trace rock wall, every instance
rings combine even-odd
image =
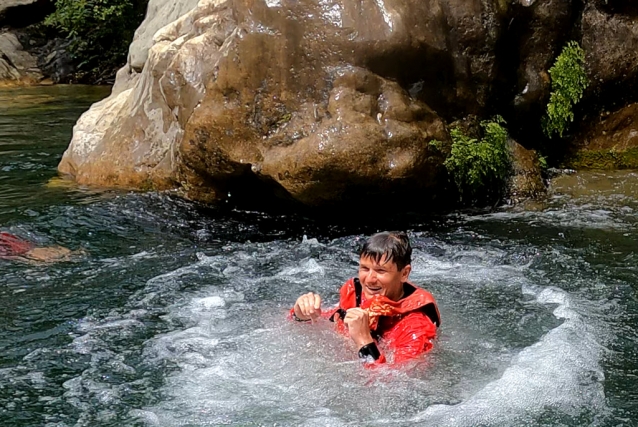
[[[79,121],[58,169],[84,184],[164,189],[176,188],[192,200],[218,201],[230,198],[281,200],[313,207],[371,200],[380,195],[399,201],[417,193],[421,202],[440,203],[447,190],[443,162],[447,151],[430,150],[432,139],[449,143],[445,124],[472,113],[484,118],[496,113],[504,115],[515,138],[528,147],[539,147],[540,120],[550,93],[549,68],[565,43],[576,39],[586,51],[588,72],[592,83],[585,97],[589,106],[609,105],[608,88],[624,86],[627,100],[638,98],[635,85],[638,56],[631,50],[638,15],[633,7],[615,1],[487,0],[167,0],[150,2],[147,18],[136,34],[126,67],[120,70],[111,97],[93,106]],[[538,179],[534,177],[531,192],[538,192]],[[579,121],[592,112],[579,111]],[[520,168],[515,175],[529,172]]]
[[[426,30],[412,36],[415,21],[405,23],[398,12],[382,9],[374,2],[368,3],[369,19],[363,19],[361,11],[347,3],[335,4],[336,9],[311,1],[290,4],[204,0],[189,12],[156,33],[145,64],[139,75],[131,64],[121,72],[113,95],[88,111],[76,125],[74,137],[60,164],[60,171],[72,174],[79,182],[100,185],[149,186],[168,189],[179,185],[188,197],[206,201],[221,200],[233,194],[245,198],[246,182],[252,182],[255,197],[266,191],[306,205],[325,205],[386,191],[400,181],[406,189],[435,188],[441,171],[441,154],[429,152],[429,139],[448,140],[443,120],[423,102],[413,99],[401,85],[367,69],[365,64],[400,47],[408,36],[427,37]],[[416,0],[410,5],[424,12],[427,6]]]

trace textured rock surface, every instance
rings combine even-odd
[[[25,52],[16,35],[10,32],[0,33],[0,83],[31,84],[37,83],[42,79],[42,75],[37,66],[37,59],[29,53]]]
[[[621,12],[632,12],[625,9],[612,9],[618,13],[610,14],[594,6],[594,4],[589,4],[583,13],[582,26],[583,35],[582,46],[586,53],[586,62],[591,83],[589,91],[602,95],[606,92],[608,97],[620,101],[628,95],[638,94],[638,22],[636,18],[638,10],[628,14]]]
[[[511,202],[518,203],[526,199],[539,197],[546,194],[546,187],[543,179],[541,175],[541,170],[537,153],[533,150],[528,150],[524,148],[519,144],[510,140],[508,144],[511,155],[513,168],[512,169],[513,174],[510,180],[509,187],[508,196]]]
[[[160,29],[176,20],[197,6],[198,0],[185,0],[181,1],[167,0],[150,0],[148,5],[146,17],[144,21],[136,31],[129,50],[129,58],[128,65],[136,71],[141,71],[148,56],[148,51],[153,43],[153,35]]]
[[[482,118],[503,114],[514,137],[525,146],[543,146],[539,123],[549,97],[550,81],[548,71],[564,44],[576,39],[586,52],[586,66],[591,83],[572,128],[577,142],[588,150],[604,139],[606,150],[633,150],[622,146],[633,139],[632,126],[607,129],[605,123],[579,118],[597,116],[599,105],[633,123],[634,109],[618,110],[638,98],[638,6],[618,0],[557,1],[553,0],[326,0],[200,0],[151,1],[148,18],[138,31],[126,67],[120,71],[112,95],[80,119],[72,143],[59,166],[61,171],[73,174],[80,183],[180,189],[190,198],[208,201],[234,197],[277,196],[315,207],[378,194],[417,194],[433,198],[441,187],[443,153],[430,151],[429,140],[449,141],[444,124],[473,114]],[[539,162],[529,156],[528,166],[515,165],[515,177],[528,177]],[[540,191],[538,174],[526,181],[531,193]]]
[[[631,104],[612,113],[604,113],[589,123],[576,138],[579,143],[574,152],[566,161],[566,166],[582,169],[617,169],[638,168],[638,104]]]
[[[414,1],[381,8],[371,1],[364,14],[348,2],[337,2],[331,7],[311,1],[290,4],[284,8],[280,3],[213,1],[200,1],[196,8],[156,33],[143,70],[137,75],[123,71],[113,96],[96,105],[79,120],[70,146],[60,165],[60,171],[74,175],[79,182],[106,185],[172,187],[179,183],[191,198],[209,201],[224,198],[251,179],[276,193],[307,205],[323,205],[369,194],[386,193],[399,182],[405,191],[434,188],[441,171],[441,153],[429,153],[428,140],[448,140],[443,121],[425,104],[411,98],[403,87],[380,74],[397,77],[404,70],[391,63],[396,51],[412,38],[421,43],[424,54],[431,43],[445,44],[446,35],[440,9],[427,13],[437,3]],[[419,30],[413,12],[430,19],[439,32]],[[477,102],[476,90],[468,89],[461,98]],[[475,65],[489,69],[488,61]],[[473,27],[484,32],[478,20]]]

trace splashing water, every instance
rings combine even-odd
[[[210,210],[160,194],[89,193],[76,187],[44,187],[66,142],[51,144],[49,167],[29,169],[29,164],[43,162],[37,136],[29,133],[18,149],[1,158],[7,169],[1,177],[7,184],[0,213],[4,228],[36,239],[87,250],[87,257],[53,265],[0,264],[0,301],[4,309],[0,323],[0,422],[14,426],[111,426],[288,425],[292,426],[425,425],[472,426],[551,425],[630,425],[638,411],[632,376],[638,374],[635,257],[636,203],[613,190],[598,190],[594,198],[584,194],[556,193],[541,210],[441,218],[435,221],[352,226],[331,225],[296,217]],[[414,248],[412,281],[430,290],[439,301],[443,322],[433,351],[402,368],[363,369],[350,342],[335,333],[330,323],[300,324],[286,320],[286,313],[298,295],[311,290],[321,293],[327,306],[337,302],[339,286],[357,271],[356,247],[376,228],[409,228]],[[6,131],[7,116],[0,116],[0,148],[15,143],[15,131]],[[62,110],[79,115],[76,102]],[[14,130],[28,114],[10,120]],[[608,178],[632,181],[632,174]]]

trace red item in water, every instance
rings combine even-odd
[[[33,243],[29,242],[9,233],[5,232],[0,232],[0,258],[7,257],[11,257],[22,256],[35,247]]]

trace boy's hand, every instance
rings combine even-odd
[[[347,310],[344,322],[348,328],[350,336],[357,346],[359,348],[371,343],[374,342],[370,332],[368,313],[364,309],[358,308],[352,308]]]
[[[320,317],[321,313],[321,299],[320,295],[310,292],[299,297],[295,303],[294,308],[294,312],[296,317],[301,320],[316,320]]]

